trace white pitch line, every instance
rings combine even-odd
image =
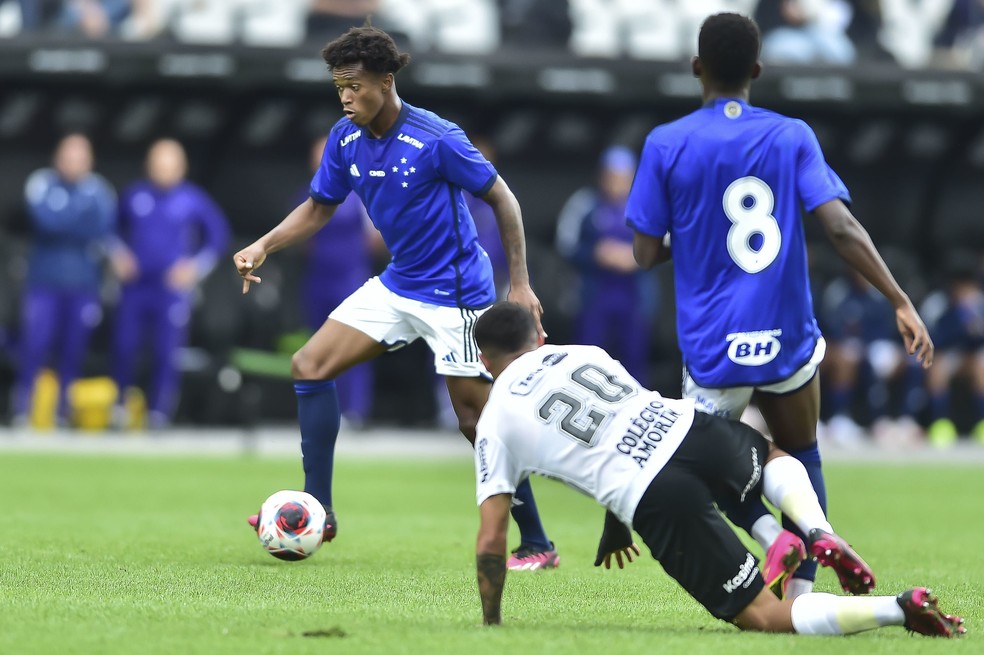
[[[0,454],[13,452],[89,455],[178,456],[225,456],[300,457],[299,436],[296,428],[272,426],[249,430],[221,428],[179,428],[156,432],[89,432],[62,430],[47,432],[0,428]],[[444,430],[376,428],[358,431],[343,429],[339,435],[337,454],[344,458],[353,457],[435,459],[463,459],[472,457],[472,449],[458,433]],[[847,448],[821,444],[824,461],[848,464],[888,463],[907,464],[984,466],[984,446],[968,441],[946,448],[935,448],[925,445],[888,449],[869,443]]]

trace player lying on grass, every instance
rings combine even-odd
[[[515,303],[502,303],[491,308],[476,322],[475,335],[483,361],[496,382],[477,426],[476,453],[477,496],[481,519],[477,542],[477,573],[485,624],[498,624],[506,567],[506,538],[512,494],[518,483],[533,473],[556,479],[596,499],[609,510],[596,564],[639,554],[627,525],[635,529],[666,571],[715,616],[748,630],[810,634],[847,634],[895,624],[925,635],[952,637],[964,632],[961,618],[940,613],[935,595],[925,588],[910,589],[896,596],[846,597],[814,592],[781,601],[766,588],[753,557],[717,510],[714,503],[738,505],[764,497],[785,512],[808,537],[810,555],[836,572],[845,591],[866,595],[874,586],[874,576],[867,565],[827,522],[803,465],[743,423],[695,412],[693,400],[670,399],[641,387],[619,362],[594,346],[544,346],[531,313]]]

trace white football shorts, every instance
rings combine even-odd
[[[753,392],[757,390],[775,394],[786,394],[796,391],[808,383],[814,376],[825,355],[826,345],[824,338],[820,336],[810,361],[785,380],[776,383],[755,387],[705,388],[700,386],[690,375],[685,366],[683,374],[683,398],[694,399],[697,411],[738,421],[750,402]]]
[[[473,309],[440,306],[400,296],[386,287],[376,276],[347,297],[328,317],[363,332],[391,349],[396,350],[422,337],[435,355],[435,370],[440,375],[456,377],[491,377],[478,357],[479,352],[473,333],[475,321],[489,308]]]

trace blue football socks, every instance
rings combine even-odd
[[[542,525],[539,515],[529,479],[525,479],[517,486],[511,511],[512,516],[519,528],[521,545],[544,551],[551,549],[551,544]]]
[[[312,495],[328,508],[332,505],[332,484],[334,451],[340,424],[340,411],[335,380],[295,380],[294,384],[298,409],[298,419],[301,436],[301,446],[305,483],[304,490]]]

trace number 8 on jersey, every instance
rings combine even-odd
[[[778,256],[782,240],[778,222],[772,214],[775,205],[773,192],[767,184],[757,177],[749,176],[737,179],[729,185],[723,196],[723,208],[727,217],[733,224],[728,234],[727,240],[728,252],[735,263],[744,271],[751,274],[759,273],[770,265]],[[758,249],[754,249],[751,244],[751,238],[758,233],[763,241]]]

